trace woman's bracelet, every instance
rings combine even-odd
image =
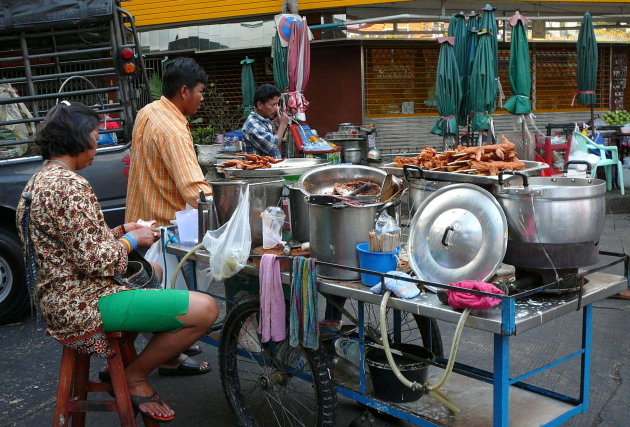
[[[123,246],[126,250],[128,254],[129,253],[131,252],[131,246],[128,240],[122,237],[117,240],[123,245]]]
[[[136,238],[132,234],[128,233],[126,233],[118,239],[120,241],[128,247],[128,252],[130,252],[134,250],[138,247],[138,242]]]

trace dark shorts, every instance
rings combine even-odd
[[[159,332],[164,331],[177,332],[182,328],[183,322],[177,318],[178,315],[187,314],[189,302],[189,292],[185,290],[161,289],[137,289],[117,293],[100,298],[98,304],[105,332],[133,331],[142,332]]]

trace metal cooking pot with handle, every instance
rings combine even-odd
[[[213,189],[213,202],[218,224],[220,226],[226,223],[232,216],[240,200],[240,194],[244,186],[249,186],[250,192],[250,205],[249,214],[252,242],[253,247],[262,245],[262,223],[261,214],[268,206],[278,206],[281,198],[284,185],[284,179],[277,179],[275,180],[264,180],[257,182],[255,180],[227,181],[211,182]]]
[[[528,177],[520,172],[503,171],[499,174],[498,185],[493,193],[503,209],[508,221],[510,240],[531,243],[560,244],[591,242],[597,243],[604,228],[606,182],[600,179],[567,177]],[[512,181],[520,177],[522,186],[512,186]],[[586,162],[570,161],[565,166],[565,175],[569,164]],[[587,163],[587,176],[590,172],[590,167]],[[507,180],[505,175],[511,175]]]
[[[391,206],[397,204],[398,200],[387,203],[379,203],[356,206],[348,204],[342,201],[322,204],[311,203],[311,196],[307,201],[310,225],[309,232],[309,238],[312,256],[319,260],[351,267],[359,267],[358,256],[356,249],[356,244],[368,241],[368,233],[373,229],[377,214]],[[318,265],[318,275],[322,277],[340,280],[356,280],[360,279],[360,273],[324,265]]]

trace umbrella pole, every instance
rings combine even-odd
[[[594,134],[594,110],[593,103],[591,103],[590,106],[590,123],[591,136],[595,135]]]

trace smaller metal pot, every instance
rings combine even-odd
[[[361,152],[362,152],[361,148],[358,148],[350,147],[348,148],[344,148],[343,152],[344,160],[345,163],[360,164],[361,162]]]
[[[403,165],[403,170],[405,178],[408,183],[408,200],[411,219],[414,215],[418,208],[427,197],[437,190],[452,184],[454,182],[444,181],[431,181],[424,179],[423,171],[420,167],[413,165]]]

